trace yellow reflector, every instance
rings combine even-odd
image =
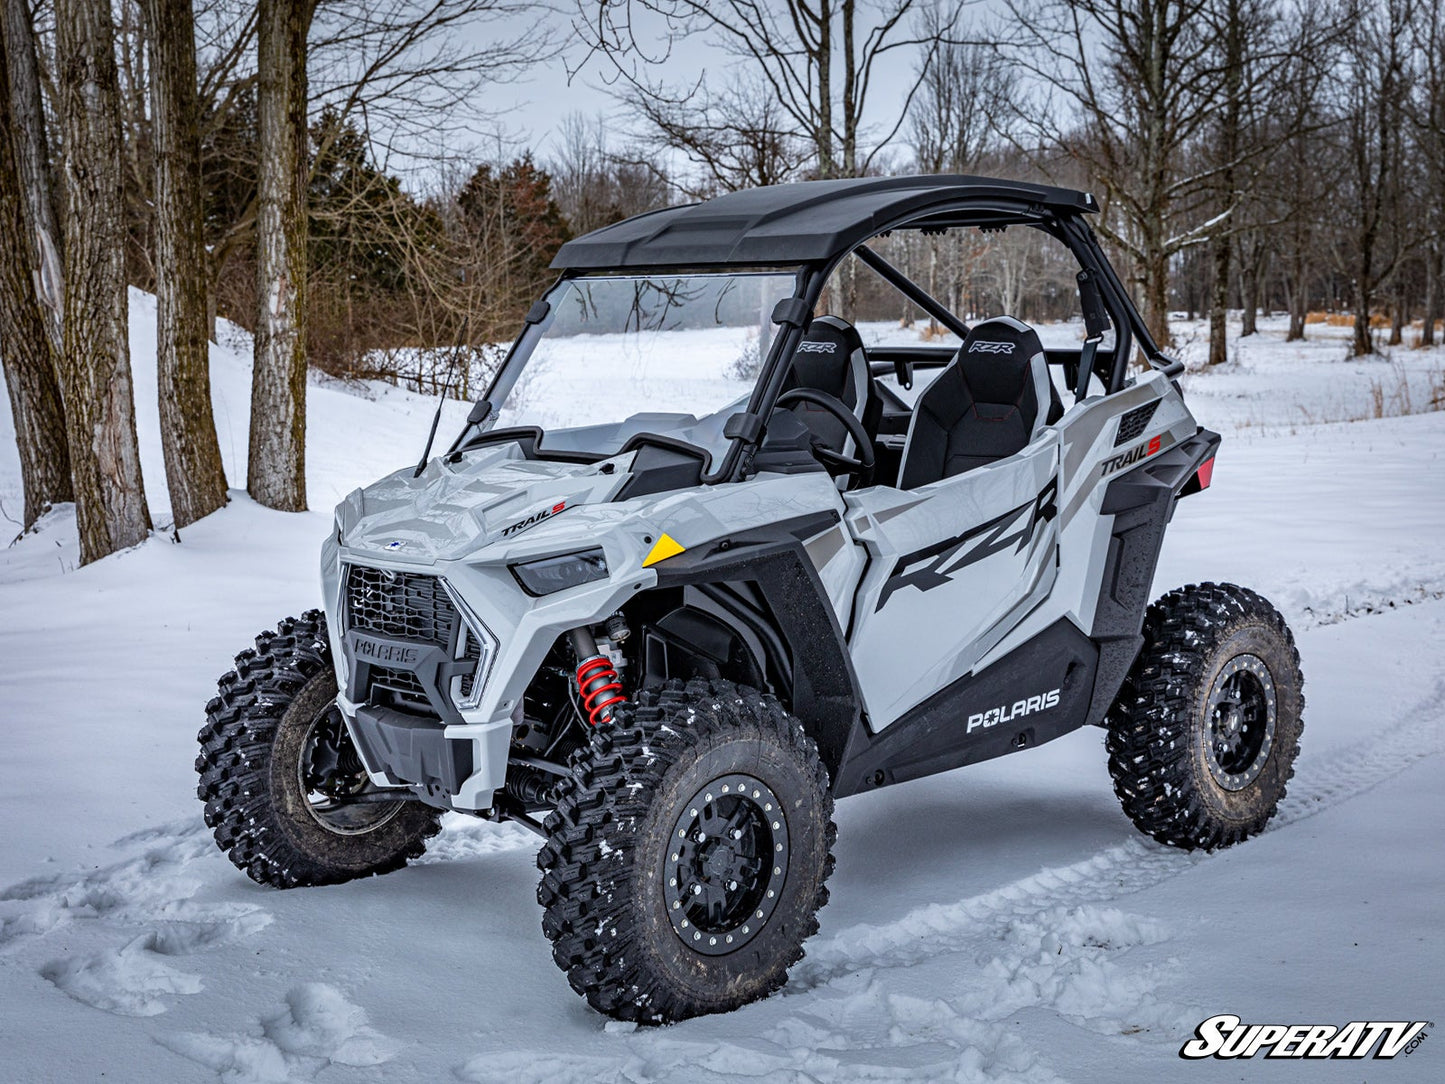
[[[642,567],[648,567],[685,551],[685,547],[680,544],[669,535],[663,532],[642,563]]]

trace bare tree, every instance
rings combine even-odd
[[[1415,52],[1421,70],[1408,109],[1426,176],[1423,255],[1425,276],[1424,319],[1420,343],[1426,346],[1436,342],[1435,325],[1442,315],[1442,294],[1445,290],[1445,221],[1445,4],[1440,0],[1420,0],[1416,13],[1414,36],[1417,44]]]
[[[699,78],[690,88],[671,88],[649,75],[649,67],[684,39],[698,39],[731,55],[786,119],[787,130],[809,146],[817,176],[824,178],[866,175],[881,151],[901,129],[921,77],[912,78],[901,98],[870,132],[876,76],[881,68],[920,50],[928,58],[944,42],[954,39],[963,4],[951,2],[929,27],[916,17],[924,6],[917,0],[886,0],[874,5],[851,0],[785,0],[775,5],[748,0],[578,0],[574,29],[622,87],[621,98],[632,103],[648,99],[671,103],[667,116],[673,129],[689,116],[698,128],[725,129],[728,116],[738,116],[738,100]],[[659,52],[637,36],[636,27],[660,23],[666,28],[666,41]],[[755,93],[748,90],[746,115],[757,116]]]
[[[226,480],[216,433],[210,394],[206,257],[203,232],[199,112],[197,104],[194,23],[191,0],[145,0],[149,26],[165,30],[150,35],[150,75],[153,123],[159,413],[170,503],[176,527],[184,527],[227,503]]]
[[[312,15],[311,0],[260,0],[258,22],[258,75],[259,153],[256,228],[258,310],[256,314],[247,485],[253,498],[267,507],[296,512],[306,509],[305,460],[305,405],[307,372],[305,326],[307,263],[307,218],[306,187],[309,174],[307,112],[307,37]]]
[[[1267,195],[1276,225],[1269,232],[1269,241],[1275,251],[1289,315],[1287,342],[1304,339],[1310,292],[1319,279],[1322,256],[1320,208],[1325,205],[1334,186],[1328,128],[1338,120],[1326,102],[1324,87],[1332,80],[1345,24],[1338,11],[1324,17],[1338,32],[1327,35],[1308,35],[1316,40],[1315,48],[1294,50],[1280,76],[1276,110],[1282,138],[1276,154],[1258,180],[1268,185]],[[1298,40],[1305,36],[1306,21],[1317,17],[1317,9],[1301,8]]]
[[[814,147],[795,133],[791,120],[764,81],[743,74],[718,93],[709,90],[705,76],[680,97],[667,97],[658,89],[649,92],[632,85],[623,92],[623,108],[640,122],[639,142],[649,151],[646,157],[629,159],[633,163],[658,169],[657,159],[668,151],[679,152],[693,168],[692,177],[676,177],[673,182],[690,198],[703,198],[721,192],[782,183],[799,178],[814,162]]]
[[[35,246],[27,236],[26,201],[12,135],[23,138],[25,134],[12,121],[8,33],[0,32],[0,251],[8,254],[0,263],[0,355],[15,426],[24,498],[22,529],[27,531],[51,504],[73,499],[64,412],[54,370],[54,349],[31,272],[36,268]]]
[[[608,145],[607,126],[600,115],[590,121],[578,111],[563,118],[558,131],[557,149],[546,165],[552,179],[551,192],[574,234],[586,233],[621,219],[667,205],[671,186],[669,175],[661,163],[635,154],[623,155]]]
[[[999,142],[1000,135],[1017,112],[1018,88],[1014,71],[993,44],[947,41],[948,27],[940,24],[941,14],[937,8],[926,10],[924,28],[943,39],[933,55],[923,57],[916,66],[917,90],[908,111],[908,126],[919,171],[926,173],[971,173],[977,170],[986,152]]]
[[[1206,242],[1216,225],[1212,220],[1186,226],[1212,190],[1215,169],[1187,167],[1186,154],[1202,133],[1216,103],[1219,72],[1211,57],[1214,45],[1204,13],[1211,0],[1005,0],[1019,35],[1010,59],[1055,92],[1029,104],[1021,122],[1030,133],[1038,167],[1050,172],[1056,147],[1086,166],[1104,205],[1099,230],[1130,256],[1142,297],[1143,318],[1157,342],[1168,344],[1170,261],[1186,248]]]
[[[1356,357],[1375,353],[1370,324],[1373,304],[1380,286],[1395,269],[1404,253],[1383,251],[1399,192],[1405,105],[1409,92],[1408,68],[1410,0],[1380,0],[1363,8],[1352,22],[1346,57],[1337,75],[1345,120],[1339,129],[1343,164],[1341,212],[1345,215],[1342,262],[1351,282],[1354,331],[1351,349]]]
[[[979,170],[1018,108],[1018,86],[1011,70],[993,45],[948,40],[940,8],[925,11],[923,29],[938,36],[941,42],[934,53],[920,57],[916,65],[917,90],[908,108],[908,129],[913,143],[917,168],[924,173],[973,173]],[[917,258],[926,261],[926,282],[929,293],[937,297],[942,276],[947,294],[957,304],[972,263],[987,246],[954,232],[950,234],[931,233],[904,244],[904,269],[912,272]],[[930,317],[927,333],[931,336],[941,333],[937,321]]]
[[[3,35],[10,86],[11,111],[9,129],[13,132],[16,166],[25,198],[23,206],[27,240],[40,281],[36,284],[45,303],[45,322],[55,353],[62,345],[60,260],[64,245],[55,210],[49,141],[45,120],[33,22],[29,0],[5,0]]]
[[[124,191],[113,24],[106,0],[56,0],[57,113],[64,152],[64,227],[66,242],[63,349],[58,370],[66,415],[83,564],[144,540],[152,526],[144,493],[136,435],[128,340],[128,311],[124,256]]]

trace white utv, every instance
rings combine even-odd
[[[1301,733],[1302,677],[1289,628],[1267,601],[1239,586],[1203,584],[1147,599],[1165,527],[1179,498],[1208,487],[1219,436],[1196,425],[1173,378],[1183,369],[1152,340],[1086,221],[1096,202],[1084,192],[953,175],[812,182],[747,191],[639,216],[568,242],[554,260],[560,280],[534,307],[487,393],[447,452],[349,495],[321,552],[323,606],[262,635],[221,681],[200,736],[199,793],[219,847],[255,881],[286,888],[394,871],[421,852],[447,809],[526,825],[540,836],[542,927],[572,987],[610,1016],[654,1024],[738,1007],[782,986],[828,896],[833,800],[1039,745],[1089,723],[1103,727],[1115,789],[1133,823],[1159,841],[1186,848],[1225,847],[1263,829],[1286,790]],[[1042,230],[1076,260],[1084,341],[1045,350],[1035,329],[1007,315],[968,325],[869,246],[887,232]],[[852,324],[821,312],[828,277],[850,255],[959,339],[956,346],[867,347]]]

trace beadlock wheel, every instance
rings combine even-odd
[[[642,691],[574,755],[570,773],[559,785],[556,810],[547,818],[548,840],[538,855],[543,927],[570,985],[595,1008],[619,1019],[655,1024],[734,1009],[780,988],[817,926],[816,912],[826,901],[835,832],[828,778],[813,741],[773,697],[726,682],[698,682]]]
[[[1109,767],[1122,808],[1139,829],[1160,842],[1186,849],[1227,847],[1262,831],[1283,800],[1299,749],[1304,701],[1298,653],[1286,622],[1274,607],[1254,592],[1231,584],[1202,584],[1170,592],[1149,607],[1143,625],[1144,644],[1107,718]]]
[[[1205,749],[1206,762],[1214,779],[1226,790],[1237,791],[1244,789],[1258,777],[1272,749],[1277,717],[1277,704],[1273,680],[1264,662],[1254,654],[1242,654],[1230,659],[1214,680],[1209,696],[1210,728]]]
[[[746,946],[762,929],[776,907],[790,859],[787,826],[781,803],[769,786],[753,776],[738,774],[711,781],[684,803],[686,810],[678,816],[671,834],[674,844],[665,872],[669,875],[664,893],[672,926],[687,947],[708,955],[723,955]]]

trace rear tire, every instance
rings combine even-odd
[[[207,704],[207,725],[199,732],[198,795],[205,804],[205,820],[222,852],[254,881],[278,888],[324,885],[396,870],[423,853],[428,839],[439,831],[439,811],[404,796],[394,803],[316,803],[304,783],[308,753],[320,727],[331,727],[331,752],[346,757],[356,755],[334,706],[337,690],[324,614],[311,610],[299,619],[282,620],[276,632],[262,632],[254,648],[236,656],[236,669],[219,679],[219,694]],[[353,774],[360,769],[359,759],[347,763]]]
[[[1109,767],[1122,808],[1138,828],[1160,842],[1188,850],[1227,847],[1260,832],[1277,811],[1298,754],[1304,702],[1298,652],[1284,618],[1260,595],[1236,585],[1207,583],[1171,591],[1150,606],[1143,625],[1144,645],[1107,719]]]
[[[672,682],[661,690],[645,690],[574,755],[571,773],[560,785],[557,808],[545,822],[550,837],[538,856],[544,932],[553,943],[554,960],[593,1007],[618,1019],[656,1024],[735,1009],[779,989],[817,926],[816,912],[825,904],[835,836],[828,778],[812,740],[773,697],[728,682]]]

